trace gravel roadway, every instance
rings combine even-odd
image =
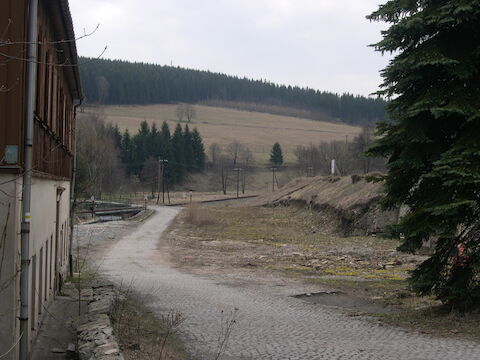
[[[480,343],[450,338],[435,337],[417,332],[392,327],[330,307],[317,305],[292,297],[296,294],[323,290],[315,286],[310,286],[268,275],[258,277],[207,275],[192,274],[180,271],[170,264],[160,236],[181,209],[160,207],[149,219],[132,230],[113,223],[94,225],[97,230],[104,228],[106,234],[113,234],[104,227],[117,228],[118,237],[95,256],[104,276],[116,283],[120,283],[145,296],[146,303],[158,316],[172,310],[180,311],[187,319],[182,326],[182,332],[188,348],[197,359],[215,359],[218,352],[219,340],[223,338],[225,322],[234,316],[236,321],[221,359],[362,359],[366,360],[385,359],[480,360]],[[86,230],[91,224],[79,227],[80,234]]]

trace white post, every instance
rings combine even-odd
[[[331,162],[331,174],[332,176],[335,175],[335,167],[336,169],[335,163],[335,159],[332,159]]]

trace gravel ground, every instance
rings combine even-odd
[[[84,249],[89,249],[89,257],[98,264],[102,275],[143,295],[146,303],[157,314],[164,314],[171,310],[180,311],[187,319],[182,329],[188,348],[198,359],[216,359],[219,344],[224,336],[226,321],[236,319],[222,359],[383,359],[417,359],[480,360],[480,343],[433,336],[391,327],[329,307],[314,304],[291,296],[301,293],[323,291],[317,286],[311,286],[269,275],[250,277],[244,275],[200,275],[179,271],[170,263],[167,248],[159,237],[179,211],[179,208],[157,208],[157,212],[144,223],[134,226],[126,222],[117,222],[79,226],[78,231],[80,242]]]

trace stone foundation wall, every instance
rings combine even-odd
[[[88,306],[88,313],[81,318],[77,327],[78,353],[79,360],[123,360],[124,358],[120,350],[120,347],[114,335],[111,321],[111,317],[114,304],[118,295],[112,285],[102,285],[104,286],[93,287],[92,298]]]

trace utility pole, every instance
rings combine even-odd
[[[159,201],[160,185],[160,180],[161,178],[162,190],[162,202],[164,205],[165,201],[165,186],[166,170],[166,166],[169,160],[165,159],[159,159],[158,162],[158,188],[157,205]],[[167,190],[168,188],[168,182],[167,184]]]
[[[271,168],[272,172],[272,192],[276,191],[275,190],[275,172],[277,169],[276,167],[273,167]],[[278,183],[277,186],[278,188]]]
[[[159,158],[158,163],[157,181],[157,199],[156,203],[158,206],[159,201],[160,187],[161,169],[161,163]]]
[[[167,180],[166,183],[166,187],[168,202],[170,205],[170,198],[168,184],[168,179],[165,175],[165,179]],[[165,193],[164,191],[163,193],[163,202],[165,201],[164,197]]]
[[[246,174],[247,170],[245,169],[242,173],[242,194],[245,194],[246,184]]]
[[[21,262],[20,285],[20,341],[19,356],[20,360],[27,360],[29,356],[29,347],[30,343],[29,330],[29,312],[30,284],[29,280],[30,264],[30,251],[31,191],[33,148],[34,124],[34,116],[37,82],[37,62],[38,56],[37,52],[38,32],[38,0],[30,0],[28,7],[28,19],[27,56],[28,60],[26,65],[27,71],[27,79],[26,88],[27,92],[25,114],[24,155],[23,184],[22,182],[22,211],[21,234]]]
[[[95,216],[95,198],[93,194],[90,199],[91,201],[91,207],[90,207],[92,215],[92,220]]]
[[[236,197],[239,198],[239,179],[240,181],[239,176],[241,170],[242,172],[242,168],[237,168],[239,167],[235,168],[232,170],[237,172],[236,181]]]
[[[307,169],[307,177],[313,177],[314,175],[313,168],[312,166],[308,166]]]

